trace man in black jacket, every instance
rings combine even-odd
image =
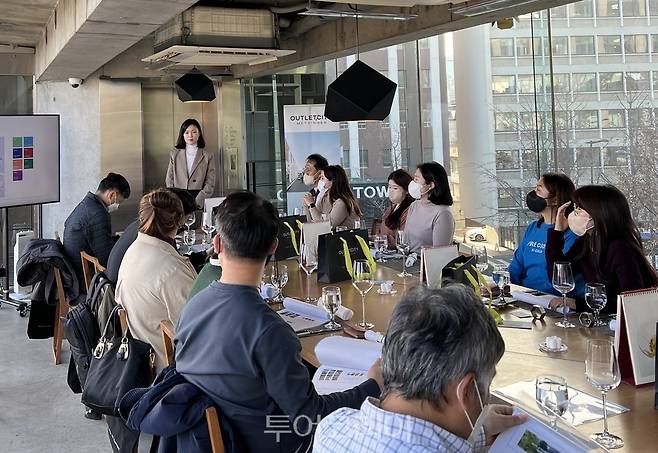
[[[89,192],[68,217],[65,223],[63,242],[65,251],[70,262],[76,271],[82,292],[85,292],[80,252],[84,251],[97,258],[102,266],[106,266],[110,252],[113,246],[110,213],[117,209],[120,203],[130,196],[130,187],[128,181],[121,175],[114,173],[109,173],[100,183],[96,193]]]
[[[378,361],[368,372],[368,380],[351,390],[319,396],[311,381],[308,370],[301,359],[301,343],[292,328],[264,302],[258,291],[267,257],[275,252],[277,245],[278,215],[272,204],[253,193],[237,192],[228,196],[219,208],[216,220],[222,269],[221,278],[192,298],[183,309],[176,328],[176,368],[182,376],[212,398],[244,447],[241,451],[253,453],[305,452],[311,443],[313,426],[319,419],[342,407],[358,408],[368,396],[378,397],[382,380]],[[282,422],[287,424],[280,432],[271,428],[281,428]]]

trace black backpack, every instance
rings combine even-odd
[[[103,273],[97,273],[91,281],[90,288],[85,301],[71,308],[64,324],[64,334],[70,345],[71,355],[67,379],[68,385],[74,393],[82,393],[93,352],[101,337],[95,310],[98,305],[98,300],[102,295],[104,286],[111,283]]]

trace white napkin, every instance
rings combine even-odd
[[[370,330],[366,330],[364,337],[366,340],[381,343],[385,342],[384,341],[384,336],[382,333],[375,331]]]
[[[534,305],[539,305],[545,308],[549,308],[549,304],[551,300],[557,297],[553,295],[548,294],[536,295],[529,293],[521,291],[512,291],[511,294],[514,299]],[[563,314],[564,307],[559,307],[556,311]],[[573,311],[568,307],[567,313]]]
[[[350,309],[344,306],[340,306],[336,312],[336,316],[346,321],[350,320],[354,315],[354,312]],[[317,306],[321,308],[324,311],[321,298],[319,298],[317,302]]]

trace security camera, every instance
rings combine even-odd
[[[69,78],[68,81],[70,85],[74,88],[78,88],[82,83],[83,85],[83,79],[79,78]]]

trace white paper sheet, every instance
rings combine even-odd
[[[602,399],[598,396],[593,396],[570,386],[568,389],[569,397],[569,406],[566,412],[560,417],[566,422],[573,426],[577,426],[594,421],[602,420],[603,414]],[[511,400],[516,401],[523,405],[530,407],[537,408],[537,404],[535,398],[535,381],[522,381],[511,385],[496,389],[494,393],[497,393]],[[628,408],[607,400],[606,405],[609,417],[628,411]]]
[[[359,339],[337,336],[333,336],[322,339],[317,345],[315,349],[315,353],[320,363],[327,366],[363,370],[368,370],[377,359],[381,357],[382,343],[368,341]]]
[[[337,336],[325,338],[319,342],[315,349],[315,354],[322,365],[313,376],[313,382],[317,392],[323,394],[347,390],[367,380],[367,372],[370,367],[381,355],[382,343]]]
[[[491,453],[514,453],[537,452],[560,453],[571,453],[595,451],[602,451],[592,442],[588,440],[563,431],[556,431],[530,415],[528,419],[525,423],[513,427],[505,431],[498,436],[488,451]],[[524,411],[515,408],[515,415]]]
[[[317,327],[327,322],[328,318],[328,314],[323,310],[316,306],[290,298],[285,298],[283,304],[285,307],[277,312],[293,329],[296,332]]]
[[[321,395],[348,390],[358,385],[367,380],[367,371],[333,367],[321,366],[314,375],[312,381],[317,392]]]
[[[549,308],[550,301],[559,296],[556,296],[548,294],[536,295],[529,293],[521,291],[512,291],[511,294],[514,299],[534,305],[540,305],[545,308]],[[556,311],[563,313],[563,307],[559,307]],[[568,308],[567,313],[573,312],[572,310]]]

